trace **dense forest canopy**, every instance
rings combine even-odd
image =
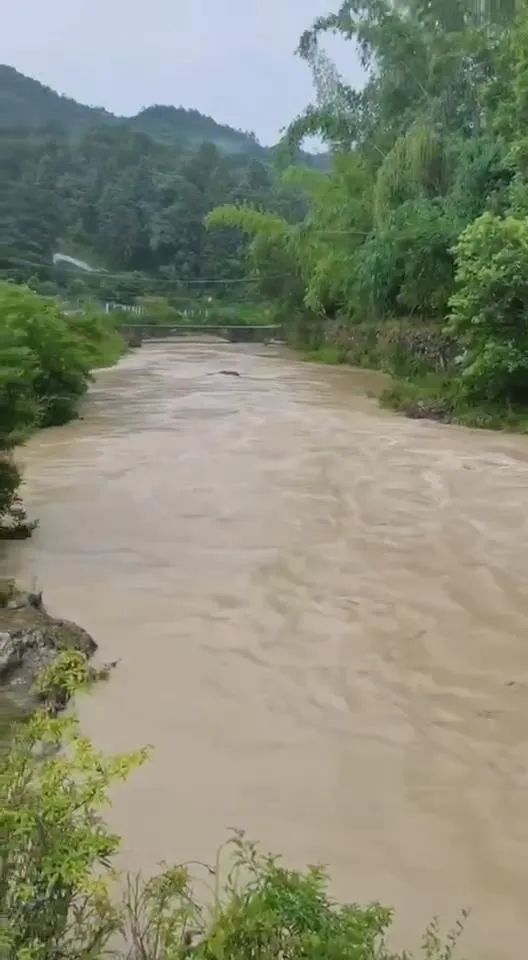
[[[274,189],[270,169],[258,160],[245,158],[243,162],[221,153],[213,143],[201,144],[192,154],[186,149],[158,143],[145,135],[118,128],[97,127],[74,141],[54,134],[18,132],[5,133],[0,141],[1,215],[5,227],[0,243],[0,269],[8,278],[51,280],[53,252],[76,253],[112,273],[139,271],[170,281],[239,277],[242,271],[237,236],[214,236],[206,233],[202,221],[211,208],[225,199],[261,203],[285,210],[284,191]]]
[[[3,227],[0,237],[0,278],[29,282],[35,290],[49,294],[65,288],[71,293],[92,295],[127,302],[146,292],[187,296],[196,290],[234,292],[228,281],[244,279],[244,243],[230,231],[218,236],[206,232],[204,218],[219,202],[247,203],[281,213],[288,221],[302,218],[305,208],[299,197],[276,180],[272,152],[260,146],[254,136],[220,124],[194,110],[154,105],[125,120],[100,109],[83,106],[6,67],[0,67],[0,217]],[[76,256],[99,270],[91,277],[52,266],[55,252]],[[252,284],[245,284],[244,291],[250,294]]]

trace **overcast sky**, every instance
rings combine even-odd
[[[300,34],[316,17],[339,7],[339,0],[2,0],[2,22],[0,30],[0,60],[81,102],[108,108],[117,114],[131,114],[154,102],[194,107],[224,123],[247,130],[254,130],[263,143],[276,142],[280,129],[305,107],[313,95],[309,68],[294,53]],[[352,45],[336,40],[327,46],[349,80],[359,81],[360,72]]]

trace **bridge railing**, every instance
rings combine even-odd
[[[162,339],[201,335],[216,335],[229,342],[267,342],[271,340],[282,339],[282,327],[278,325],[244,325],[192,324],[188,323],[176,325],[172,324],[168,325],[136,321],[119,324],[119,330],[131,345],[139,344],[144,340]]]

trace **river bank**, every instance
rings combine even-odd
[[[7,726],[11,717],[27,717],[42,705],[42,697],[38,689],[37,680],[57,659],[62,653],[78,653],[88,661],[97,649],[97,644],[87,632],[73,622],[53,617],[46,611],[41,593],[36,593],[22,589],[12,578],[4,577],[0,579],[0,713],[3,727]],[[54,711],[63,708],[67,703],[66,691],[57,689],[55,699],[48,700],[48,708]]]
[[[333,365],[346,365],[388,373],[393,380],[380,397],[381,405],[413,419],[423,419],[477,428],[516,433],[528,433],[528,408],[505,403],[474,401],[461,389],[460,371],[457,364],[462,349],[441,325],[403,321],[380,324],[349,324],[337,320],[309,326],[310,337],[307,344],[294,335],[293,343],[309,361]]]
[[[22,477],[14,457],[14,451],[37,430],[66,423],[78,416],[79,404],[87,389],[95,369],[115,363],[126,349],[126,343],[116,330],[113,317],[89,311],[71,313],[63,312],[55,299],[38,296],[29,287],[0,282],[0,363],[2,372],[0,386],[0,539],[26,539],[32,534],[35,524],[27,518],[19,493]]]

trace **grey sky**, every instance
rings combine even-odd
[[[316,17],[338,7],[340,0],[4,0],[0,44],[0,60],[82,102],[102,106],[120,114],[131,114],[152,103],[165,103],[194,107],[238,128],[253,129],[264,143],[276,142],[279,131],[313,98],[309,68],[293,55],[301,33]],[[359,81],[360,71],[352,45],[335,40],[327,46],[348,79]]]

